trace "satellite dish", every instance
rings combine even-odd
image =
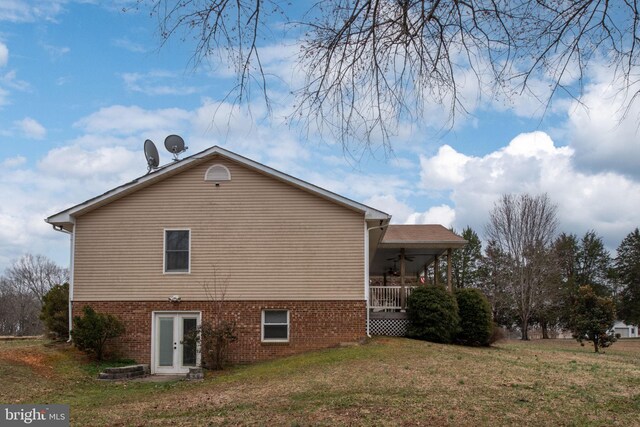
[[[166,138],[164,143],[165,147],[169,152],[173,154],[175,162],[178,160],[178,154],[184,152],[189,147],[186,147],[183,138],[177,135],[170,135],[166,137]]]
[[[148,169],[148,174],[152,170],[158,168],[159,164],[159,154],[157,149],[155,145],[151,140],[147,139],[144,143],[144,153],[147,161]]]

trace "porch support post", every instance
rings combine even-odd
[[[424,283],[421,285],[426,286],[428,285],[428,262],[425,262],[424,269]]]
[[[435,255],[434,262],[434,285],[436,285],[436,287],[439,283],[439,256],[437,255]]]
[[[400,288],[401,310],[405,312],[406,306],[406,300],[405,277],[405,250],[403,247],[400,251]]]
[[[450,247],[447,251],[447,287],[449,291],[449,292],[453,292],[452,285],[452,250]]]

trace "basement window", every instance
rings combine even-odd
[[[261,338],[263,342],[289,342],[289,333],[290,319],[288,310],[262,310],[262,336]]]
[[[164,246],[164,273],[190,273],[190,229],[167,229],[163,232],[165,233]]]

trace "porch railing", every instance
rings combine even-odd
[[[402,298],[402,286],[370,286],[370,309],[374,311],[392,311],[404,309],[403,304],[403,300],[405,303],[407,298],[415,287],[416,286],[404,286],[405,296],[406,297]]]

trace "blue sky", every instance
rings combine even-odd
[[[0,167],[0,271],[25,252],[41,253],[64,265],[68,263],[68,238],[44,223],[43,218],[147,172],[142,147],[145,138],[153,139],[160,148],[167,134],[182,134],[192,153],[216,144],[394,215],[395,223],[439,223],[459,229],[469,224],[481,234],[490,209],[500,194],[512,192],[547,193],[559,208],[560,230],[580,234],[593,229],[603,237],[609,249],[614,249],[625,235],[640,224],[640,152],[637,129],[640,107],[633,105],[623,120],[623,98],[610,79],[611,72],[596,61],[588,71],[582,106],[570,99],[558,96],[545,116],[537,98],[527,94],[506,100],[483,96],[478,101],[479,87],[469,79],[462,87],[470,114],[458,115],[454,127],[441,133],[446,117],[439,106],[430,106],[420,125],[403,126],[392,140],[395,154],[386,158],[379,150],[356,163],[344,157],[340,144],[330,140],[320,141],[286,125],[283,118],[292,105],[288,91],[296,86],[298,76],[292,66],[297,48],[290,32],[285,43],[273,41],[264,46],[263,56],[268,70],[282,82],[274,86],[272,114],[267,113],[258,95],[251,102],[251,113],[235,110],[223,100],[234,79],[224,65],[193,67],[190,61],[194,44],[176,39],[161,48],[156,19],[144,11],[121,12],[128,2],[76,2],[68,0],[30,1],[4,0],[0,2]],[[170,162],[170,155],[161,148],[161,163]],[[543,92],[547,82],[542,79],[533,83]]]

